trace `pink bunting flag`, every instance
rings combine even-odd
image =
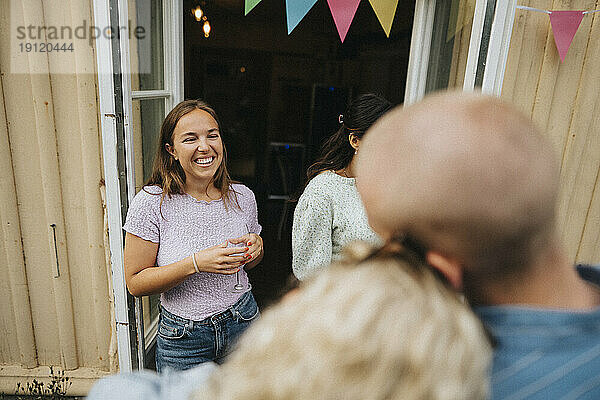
[[[563,62],[575,35],[584,16],[584,11],[551,11],[549,15],[555,41],[561,62]]]
[[[353,19],[357,10],[360,0],[327,0],[332,15],[342,43],[344,41]]]

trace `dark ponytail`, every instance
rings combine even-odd
[[[354,155],[355,151],[349,143],[348,135],[354,135],[360,140],[365,133],[376,121],[380,117],[392,107],[392,104],[384,98],[374,94],[363,94],[351,102],[346,111],[340,118],[341,126],[321,147],[320,157],[307,169],[307,183],[313,178],[320,173],[327,170],[340,170],[347,167],[350,163]]]

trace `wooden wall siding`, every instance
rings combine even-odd
[[[529,11],[517,10],[502,95],[519,106],[523,111],[530,115],[547,135],[554,145],[561,162],[561,190],[558,209],[558,229],[568,248],[569,256],[573,261],[600,262],[600,188],[599,184],[600,154],[600,96],[600,14],[589,14],[585,16],[569,50],[564,63],[560,62],[548,16],[544,14]],[[521,0],[519,4],[549,10],[592,10],[600,8],[600,0]]]
[[[102,171],[101,149],[99,132],[94,50],[90,47],[79,48],[73,61],[57,53],[47,53],[48,71],[74,70],[67,62],[76,64],[77,74],[30,74],[26,72],[14,75],[10,69],[10,24],[42,26],[79,26],[84,19],[90,23],[91,1],[64,0],[58,8],[52,2],[25,0],[21,2],[3,1],[0,5],[0,164],[2,175],[0,182],[0,217],[3,239],[0,243],[0,278],[4,278],[0,288],[0,297],[11,300],[0,305],[2,328],[0,343],[0,383],[9,366],[33,367],[54,365],[72,370],[82,367],[89,370],[108,371],[115,349],[108,349],[113,335],[105,246],[104,216],[100,190]],[[54,232],[50,224],[56,224],[56,244],[58,260],[54,249]],[[9,5],[20,4],[11,17]],[[61,274],[57,278],[57,260]]]

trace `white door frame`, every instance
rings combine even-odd
[[[122,216],[121,209],[123,201],[120,181],[123,177],[118,164],[118,158],[117,119],[119,115],[116,110],[115,97],[115,89],[112,41],[100,34],[95,42],[96,46],[99,100],[100,124],[102,140],[104,176],[106,188],[106,203],[108,222],[110,258],[115,314],[119,367],[121,372],[130,372],[132,368],[131,337],[127,301],[127,290],[125,284],[123,265],[123,245]],[[111,26],[110,7],[110,0],[94,0],[94,25],[101,27]]]
[[[482,92],[497,96],[501,96],[502,87],[507,61],[516,10],[516,0],[498,0],[493,23],[492,25],[490,39],[486,61],[486,67],[483,79],[482,88]]]
[[[435,12],[436,0],[416,0],[410,46],[405,93],[404,104],[409,105],[419,100],[424,97],[428,65]]]
[[[487,10],[487,0],[477,0],[475,6],[474,14],[468,53],[463,86],[463,91],[473,91],[475,87],[475,81],[478,64],[479,55],[481,50],[481,44],[486,12]]]

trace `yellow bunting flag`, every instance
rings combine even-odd
[[[262,0],[245,0],[245,15],[246,15]]]
[[[398,2],[398,0],[369,0],[374,11],[379,21],[385,32],[387,37],[389,37],[395,14]]]

